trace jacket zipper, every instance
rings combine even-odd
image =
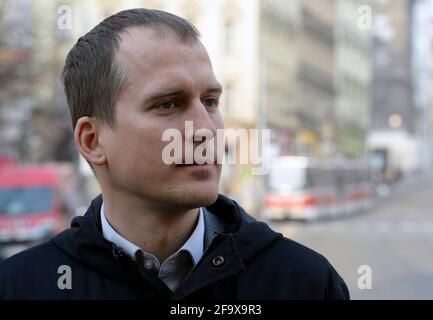
[[[203,260],[207,252],[211,246],[214,240],[218,237],[218,233],[214,232],[214,233],[211,239],[205,249],[202,256],[202,258]],[[189,278],[192,273],[200,263],[202,261],[199,261],[190,271],[187,276],[184,280],[183,282],[185,282]]]

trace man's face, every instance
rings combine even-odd
[[[192,121],[194,130],[205,128],[211,130],[216,137],[216,130],[223,127],[223,121],[218,108],[220,93],[220,85],[216,79],[206,50],[200,42],[184,43],[169,33],[161,37],[151,30],[142,28],[130,28],[127,32],[122,34],[122,39],[115,59],[127,70],[129,85],[119,96],[116,109],[116,123],[113,129],[105,125],[101,133],[100,139],[106,155],[107,182],[111,189],[141,197],[157,205],[190,209],[210,204],[216,200],[221,169],[221,165],[213,164],[200,166],[196,165],[191,166],[167,165],[162,160],[163,149],[169,142],[162,141],[163,132],[167,129],[173,128],[181,131],[184,148],[185,136],[185,121]]]

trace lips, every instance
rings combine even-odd
[[[183,160],[178,163],[174,162],[176,163],[176,166],[180,166],[184,167],[189,166],[201,166],[210,165],[214,165],[218,164],[217,159],[215,159],[211,162],[210,163],[210,159],[202,159],[206,161],[203,163],[199,163],[194,160],[196,159],[191,159],[194,161],[191,163],[185,163],[188,162],[184,159],[181,159]]]
[[[182,167],[195,166],[202,166],[211,165],[215,165],[215,163],[206,163],[202,164],[196,163],[192,163],[194,164],[177,164],[176,166]]]

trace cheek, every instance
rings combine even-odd
[[[158,189],[160,184],[169,180],[171,173],[168,167],[163,163],[162,158],[163,143],[158,130],[148,131],[136,132],[119,140],[118,153],[114,157],[112,175],[115,180],[126,189],[137,190],[145,190]]]
[[[124,151],[124,152],[130,156],[137,166],[148,168],[153,166],[154,170],[162,165],[162,152],[165,142],[162,141],[161,136],[158,132],[158,130],[154,130],[152,131],[143,131],[130,138],[131,142],[127,146]]]
[[[116,159],[116,166],[121,168],[125,167],[126,170],[135,171],[134,169],[139,170],[152,166],[158,167],[162,161],[162,152],[163,148],[162,133],[159,127],[148,123],[139,124],[133,121],[128,121],[130,122],[122,123],[122,127],[116,132],[111,143],[112,147],[110,153],[112,159]]]

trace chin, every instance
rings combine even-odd
[[[218,184],[212,183],[199,183],[195,184],[193,183],[184,187],[178,194],[175,201],[178,205],[187,207],[188,208],[192,208],[203,207],[208,206],[214,203],[218,197]]]

